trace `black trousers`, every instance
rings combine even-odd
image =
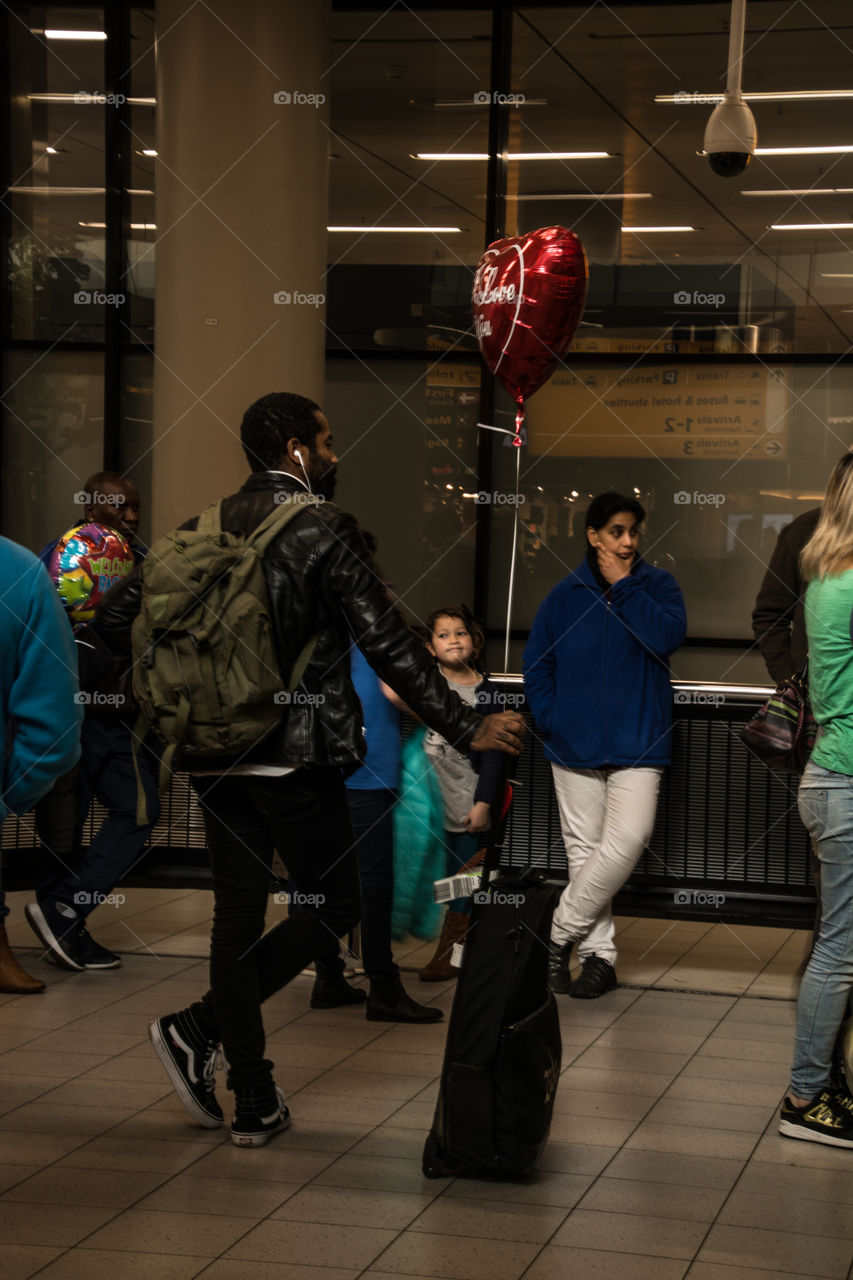
[[[214,915],[211,938],[210,990],[203,999],[205,1024],[221,1042],[229,1068],[229,1088],[264,1087],[270,1083],[272,1063],[266,1059],[261,1004],[304,969],[328,936],[339,938],[358,922],[360,906],[358,882],[345,789],[339,769],[305,766],[279,779],[231,775],[192,778],[204,815],[214,892]],[[300,890],[301,908],[264,935],[265,912],[269,894],[272,857],[277,848]]]
[[[392,955],[391,934],[394,886],[394,854],[393,809],[397,799],[397,792],[385,789],[347,790],[347,797],[354,838],[354,849],[362,894],[361,946],[363,966],[369,979],[393,979],[400,973]],[[314,957],[318,976],[330,979],[343,975],[344,963],[337,946],[327,934],[327,941]]]

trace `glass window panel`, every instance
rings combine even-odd
[[[702,152],[705,126],[724,83],[728,54],[729,3],[682,6],[572,6],[518,10],[514,23],[513,86],[527,101],[510,112],[510,152],[605,151],[608,159],[515,161],[508,165],[507,224],[512,234],[559,222],[576,230],[585,242],[591,263],[588,306],[574,350],[615,351],[624,339],[674,342],[679,350],[719,355],[745,351],[817,353],[846,352],[853,338],[848,286],[836,274],[848,272],[852,228],[814,226],[851,221],[850,154],[794,156],[755,155],[744,173],[727,179],[714,174]],[[743,76],[744,92],[849,89],[850,49],[842,30],[850,20],[847,0],[826,0],[818,11],[772,2],[749,9]],[[853,145],[846,101],[827,99],[752,103],[760,148]],[[631,227],[693,227],[693,231],[628,231]],[[807,223],[804,231],[774,231],[774,224]],[[655,102],[661,94],[677,101]]]
[[[104,361],[101,353],[89,351],[60,351],[44,352],[16,350],[4,354],[4,395],[0,457],[2,461],[2,533],[36,552],[82,518],[81,504],[74,504],[74,494],[83,490],[84,480],[102,467]]]
[[[90,296],[104,287],[104,113],[110,107],[87,99],[104,89],[104,41],[47,41],[40,31],[56,27],[103,31],[103,11],[99,8],[31,9],[30,22],[10,20],[11,109],[9,222],[10,318],[12,338],[87,341],[103,332],[102,310]]]
[[[476,414],[479,397],[479,363],[439,360],[427,368],[418,360],[357,361],[330,359],[327,363],[326,409],[340,462],[337,501],[378,538],[378,558],[402,609],[418,622],[439,606],[456,600],[473,604],[476,470]]]

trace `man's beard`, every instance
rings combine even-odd
[[[324,474],[319,478],[312,478],[312,491],[330,501],[333,499],[337,481],[337,466],[332,466],[326,470]]]

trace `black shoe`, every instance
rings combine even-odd
[[[184,1012],[155,1019],[149,1026],[149,1038],[174,1086],[178,1096],[192,1117],[205,1128],[215,1128],[223,1124],[224,1116],[215,1096],[214,1083],[219,1047],[216,1041],[206,1041]]]
[[[120,967],[122,963],[121,957],[104,947],[91,937],[84,925],[80,925],[77,935],[77,943],[79,956],[86,970],[101,970],[114,969]]]
[[[443,1010],[418,1003],[406,992],[399,977],[372,980],[366,1008],[366,1020],[413,1023],[429,1023],[439,1021],[443,1016]]]
[[[25,916],[31,927],[50,955],[61,967],[80,972],[86,967],[78,943],[78,936],[81,923],[77,911],[70,905],[45,898],[25,905]]]
[[[367,999],[367,993],[363,988],[353,987],[341,976],[334,979],[317,977],[315,981],[310,1000],[310,1007],[316,1009],[325,1009],[364,1003]]]
[[[290,1123],[290,1114],[284,1095],[281,1090],[274,1086],[272,1090],[235,1089],[235,1114],[231,1127],[232,1143],[242,1147],[258,1147],[266,1144],[274,1134],[287,1128]]]
[[[572,985],[570,995],[574,998],[590,999],[598,997],[617,986],[617,981],[614,966],[593,953],[582,961],[582,972]]]
[[[570,992],[572,988],[572,982],[569,970],[573,941],[562,944],[551,941],[549,945],[548,980],[550,989],[557,994],[565,994]]]
[[[778,1131],[783,1136],[835,1146],[853,1148],[853,1099],[833,1094],[826,1090],[820,1092],[806,1106],[796,1107],[786,1095],[781,1107]]]

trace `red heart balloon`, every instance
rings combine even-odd
[[[559,225],[533,231],[519,237],[502,239],[489,246],[477,266],[472,297],[475,329],[483,359],[511,396],[520,404],[547,381],[567,352],[583,313],[588,277],[587,259],[581,240],[575,233]]]

